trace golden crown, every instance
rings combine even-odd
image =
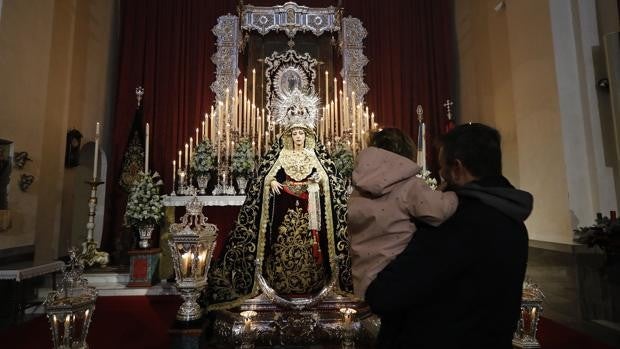
[[[274,103],[274,122],[288,128],[294,125],[298,125],[312,129],[314,128],[318,118],[319,102],[319,98],[314,94],[308,94],[301,92],[298,88],[289,94],[285,94],[278,97]]]

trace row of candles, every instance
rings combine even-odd
[[[351,105],[348,97],[342,98],[342,89],[339,93],[341,103],[339,104],[338,95],[334,94],[334,99],[329,104],[330,108],[323,107],[324,117],[319,120],[318,127],[318,132],[321,142],[331,148],[331,140],[346,139],[345,126],[350,124],[351,139],[346,140],[354,153],[364,148],[366,143],[364,139],[366,133],[377,129],[377,125],[374,120],[374,113],[369,113],[367,106],[364,111],[360,102],[355,109],[348,106],[355,104],[355,91],[351,95]],[[241,117],[236,119],[239,135],[252,138],[252,127],[260,131],[253,135],[258,141],[258,147],[253,150],[261,153],[268,149],[269,141],[273,142],[275,137],[275,129],[268,118],[268,127],[271,131],[265,131],[264,148],[262,148],[262,138],[256,135],[262,134],[263,126],[260,116],[252,120],[257,115],[253,113],[240,113]],[[173,159],[173,175],[178,171],[184,170],[186,174],[194,152],[194,140],[191,136],[185,146],[185,152],[178,150],[178,162]],[[422,120],[422,111],[420,105],[417,110],[420,126],[418,144],[423,144],[417,148],[419,152],[423,152],[422,156],[418,156],[421,166],[425,168],[424,154],[425,150],[425,126]],[[204,115],[206,120],[202,122],[202,139],[206,140],[208,131],[212,132],[211,139],[222,145],[221,132],[217,131],[217,137],[213,136],[215,120],[217,115],[213,112],[209,128],[207,129],[208,114]],[[227,119],[224,149],[225,161],[230,161],[235,142],[231,140],[230,123]],[[93,173],[93,181],[97,180],[100,131],[100,123],[96,122],[95,147]],[[145,151],[144,172],[148,174],[149,168],[150,130],[149,123],[145,125]],[[221,164],[221,147],[217,147],[217,161]],[[200,141],[200,135],[199,128],[196,128],[196,147]],[[326,99],[330,96],[326,85]],[[334,87],[337,88],[337,79],[334,79]],[[250,103],[240,105],[245,109]],[[342,81],[345,89],[346,89],[346,81]],[[225,106],[228,106],[228,98],[226,98]],[[243,134],[244,130],[251,134]],[[262,113],[264,121],[264,108]],[[242,128],[243,123],[247,126]]]
[[[178,162],[173,159],[173,165],[175,169],[187,171],[193,156],[194,148],[201,140],[210,139],[216,146],[218,164],[230,162],[236,139],[245,137],[251,139],[255,154],[263,154],[275,140],[278,129],[272,121],[272,116],[263,109],[256,106],[256,72],[253,68],[251,94],[248,93],[247,77],[243,79],[244,83],[243,88],[239,90],[237,80],[234,87],[237,94],[232,93],[226,88],[224,101],[218,101],[211,108],[210,113],[205,113],[201,127],[195,128],[195,137],[190,137],[183,150],[178,150]],[[317,122],[316,128],[319,139],[330,150],[338,140],[345,141],[352,151],[356,153],[365,147],[365,137],[368,132],[377,129],[374,113],[370,113],[368,107],[359,102],[354,91],[346,96],[347,82],[343,81],[340,91],[337,78],[333,79],[333,97],[330,101],[329,72],[325,71],[325,106],[321,107],[322,115]]]
[[[346,140],[348,145],[354,154],[366,146],[365,137],[369,132],[377,129],[378,125],[375,121],[375,117],[374,113],[369,112],[368,106],[364,106],[362,102],[357,99],[354,91],[347,95],[347,84],[346,80],[342,80],[342,89],[338,90],[338,79],[334,77],[333,99],[330,100],[329,77],[329,72],[325,70],[325,104],[322,108],[322,117],[319,121],[318,126],[318,134],[321,142],[331,149],[332,142],[339,140]],[[350,137],[345,133],[350,132]]]

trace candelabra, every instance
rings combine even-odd
[[[186,213],[181,219],[181,223],[175,223],[170,226],[171,238],[168,242],[171,252],[176,279],[176,286],[184,301],[177,313],[176,318],[181,321],[190,321],[199,319],[202,315],[201,309],[196,301],[202,289],[206,286],[208,269],[214,248],[217,235],[217,227],[213,224],[207,223],[207,218],[202,213],[203,206],[194,193],[194,197],[186,204]]]
[[[231,173],[230,168],[226,164],[222,164],[218,169],[217,183],[213,191],[213,195],[235,195],[236,192],[232,183]]]
[[[95,225],[95,221],[97,200],[97,187],[105,182],[94,179],[86,182],[91,188],[91,194],[88,202],[89,210],[89,217],[86,225],[87,231],[87,236],[86,241],[82,243],[82,252],[80,256],[81,261],[87,266],[98,264],[103,267],[105,267],[109,261],[109,255],[108,253],[97,250],[97,244],[93,238],[93,233]]]

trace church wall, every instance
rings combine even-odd
[[[12,218],[12,227],[7,231],[0,233],[0,249],[33,244],[38,206],[40,169],[41,163],[43,124],[45,109],[44,101],[47,97],[47,80],[49,69],[49,60],[42,57],[48,57],[51,47],[49,36],[52,26],[53,1],[4,1],[0,23],[0,93],[0,137],[14,141],[15,151],[27,151],[33,161],[28,163],[23,171],[12,169],[9,196],[9,207]],[[28,173],[35,176],[35,181],[26,193],[20,191],[18,184],[20,173]]]
[[[455,14],[459,59],[458,105],[460,122],[480,121],[497,127],[503,135],[504,173],[516,185],[531,192],[535,198],[534,212],[527,222],[531,238],[535,240],[572,244],[572,229],[593,223],[596,212],[607,213],[618,208],[620,178],[616,150],[616,138],[611,129],[611,114],[608,91],[597,87],[597,81],[606,76],[603,37],[606,33],[618,30],[618,2],[610,0],[592,1],[537,0],[505,1],[503,7],[495,7],[499,2],[495,0],[480,0],[468,2],[455,1]]]
[[[11,181],[9,204],[13,217],[13,225],[9,231],[0,233],[0,249],[35,244],[35,259],[47,260],[64,254],[71,238],[74,212],[84,213],[76,205],[87,205],[88,197],[75,197],[75,187],[88,178],[77,178],[78,169],[64,169],[66,131],[74,127],[83,134],[82,145],[94,139],[95,121],[104,121],[103,136],[111,125],[105,125],[110,118],[115,78],[114,65],[116,58],[116,26],[118,6],[116,1],[99,0],[87,1],[19,0],[4,0],[0,28],[0,89],[0,138],[14,140],[16,151],[27,151],[33,160],[21,171],[14,169]],[[26,193],[20,191],[17,184],[20,175],[27,172],[35,175],[35,181]],[[105,136],[102,140],[103,151],[110,149]],[[91,168],[91,161],[80,165]]]
[[[603,48],[599,39],[597,8],[595,2],[581,1],[571,2],[569,7],[564,1],[552,0],[550,4],[558,87],[558,91],[561,111],[565,158],[569,159],[566,172],[569,186],[569,204],[571,212],[572,227],[591,225],[597,212],[607,213],[611,210],[616,210],[617,204],[616,184],[614,178],[614,167],[617,168],[617,157],[605,152],[606,148],[613,151],[614,147],[607,147],[605,143],[603,129],[609,129],[609,124],[605,122],[609,102],[598,98],[608,93],[597,88],[597,75],[604,73],[605,65]]]
[[[526,223],[530,232],[531,239],[570,244],[572,238],[568,202],[568,192],[554,60],[553,41],[551,32],[548,2],[536,0],[510,1],[503,9],[494,10],[498,2],[494,0],[478,0],[465,2],[455,1],[455,15],[459,61],[458,66],[460,77],[458,85],[459,122],[471,121],[487,123],[499,129],[503,136],[504,164],[505,175],[517,186],[531,192],[535,198],[534,211]]]

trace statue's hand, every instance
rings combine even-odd
[[[320,179],[320,174],[319,176],[318,172],[314,172],[309,178],[309,180],[315,183],[319,183]]]
[[[270,183],[272,193],[276,194],[280,194],[280,192],[283,186],[278,181],[274,180]]]

